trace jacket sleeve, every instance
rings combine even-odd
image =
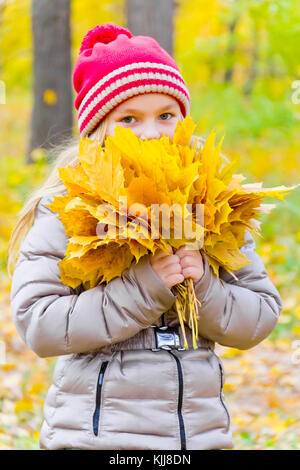
[[[199,311],[199,334],[206,338],[225,346],[234,347],[238,349],[248,349],[256,345],[268,336],[275,327],[282,309],[282,304],[280,296],[270,279],[260,257],[255,251],[255,243],[250,233],[246,232],[245,238],[246,244],[240,249],[252,263],[234,273],[238,280],[220,268],[220,278],[214,275],[204,254],[201,251],[204,262],[204,275],[194,286],[196,295],[201,304]]]
[[[54,213],[43,204],[52,202],[50,197],[41,200],[37,208],[35,221],[21,246],[20,253],[12,279],[11,290],[11,305],[13,318],[17,329],[25,343],[40,357],[45,357],[86,352],[128,339],[157,320],[161,315],[171,307],[176,297],[157,275],[150,264],[149,255],[143,256],[138,263],[134,262],[123,272],[121,277],[114,278],[106,284],[102,284],[86,291],[75,290],[61,283],[58,262],[63,258],[67,245],[67,239],[63,225]]]

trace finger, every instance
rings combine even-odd
[[[188,249],[185,245],[184,247],[182,247],[176,251],[176,255],[177,253],[181,258],[187,255],[194,256],[196,256],[199,252],[199,250]]]
[[[165,273],[166,272],[168,274],[173,274],[178,273],[176,274],[182,273],[182,268],[180,264],[181,263],[171,263],[163,267]]]
[[[200,250],[196,249],[189,248],[185,245],[175,252],[177,253],[179,252],[183,257],[185,254],[194,255],[200,254]]]
[[[180,283],[184,281],[184,277],[183,274],[173,274],[167,277],[167,282],[171,285],[173,286]]]
[[[175,255],[167,255],[165,260],[164,258],[165,267],[166,266],[168,266],[172,264],[179,264],[177,265],[181,266],[181,260],[179,256]]]
[[[202,277],[204,273],[203,269],[196,268],[192,267],[190,267],[182,269],[182,274],[183,274],[185,278],[189,277],[195,280],[200,278]]]
[[[202,260],[197,258],[197,259],[194,258],[190,256],[186,256],[180,259],[180,263],[183,268],[190,267],[196,267],[203,266]]]
[[[198,277],[196,276],[200,276],[199,275],[198,271],[194,268],[188,267],[190,268],[184,268],[182,271],[182,273],[185,279],[187,278],[191,278],[193,279]]]

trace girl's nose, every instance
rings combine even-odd
[[[140,135],[140,139],[144,140],[147,139],[147,140],[152,139],[156,139],[160,138],[160,134],[157,129],[153,128],[145,130],[144,130],[142,134]]]

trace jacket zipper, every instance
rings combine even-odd
[[[168,351],[174,358],[176,360],[178,376],[179,384],[178,403],[177,412],[179,424],[180,437],[181,443],[181,450],[186,450],[186,438],[185,427],[182,413],[183,391],[183,376],[181,364],[179,358],[174,354],[170,351]]]
[[[230,416],[226,405],[224,401],[223,394],[224,378],[224,374],[223,369],[220,358],[217,355],[213,350],[212,352],[213,354],[216,358],[218,362],[220,373],[220,392],[219,394],[220,400],[225,411],[227,416],[227,422],[226,431],[228,431],[230,426]]]
[[[227,408],[224,401],[223,396],[223,370],[221,364],[219,363],[220,372],[221,378],[220,395],[220,399],[223,406],[227,415],[227,424],[226,431],[228,431],[230,424],[230,416]]]
[[[100,415],[101,397],[102,388],[105,371],[107,367],[108,363],[108,361],[103,361],[101,365],[100,371],[98,377],[96,395],[96,404],[94,413],[93,418],[93,431],[95,436],[98,436],[99,428]]]

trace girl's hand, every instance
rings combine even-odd
[[[175,285],[179,283],[183,282],[184,278],[181,265],[179,256],[177,254],[173,255],[173,254],[167,255],[162,249],[157,250],[155,254],[150,254],[150,263],[152,267],[155,272],[162,280],[169,289]],[[171,246],[168,253],[173,253]]]
[[[185,245],[176,250],[176,255],[179,256],[182,269],[182,273],[185,279],[190,278],[195,282],[199,281],[203,277],[204,271],[203,259],[199,250],[189,250]]]

